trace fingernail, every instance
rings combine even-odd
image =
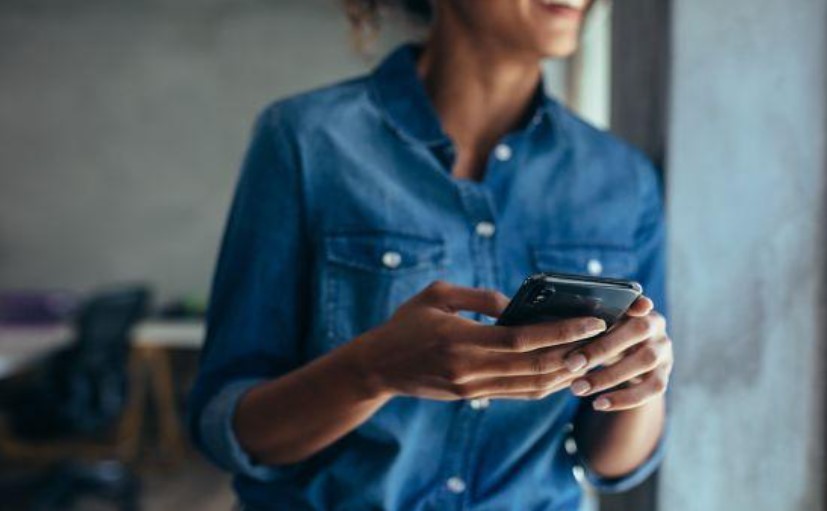
[[[592,388],[588,381],[584,380],[577,380],[572,383],[571,389],[574,394],[579,396],[585,394]]]
[[[611,405],[609,399],[604,397],[600,397],[593,402],[593,408],[597,410],[607,410]]]
[[[602,332],[606,330],[607,326],[604,320],[596,318],[592,318],[585,322],[584,331],[585,335],[595,335]]]
[[[571,372],[575,372],[581,369],[586,366],[587,360],[585,356],[579,353],[574,354],[570,355],[564,360],[565,367]]]

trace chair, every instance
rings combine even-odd
[[[144,286],[131,286],[101,292],[91,297],[81,308],[75,322],[76,340],[65,350],[47,361],[13,397],[7,419],[0,427],[0,458],[51,464],[55,467],[39,494],[41,498],[35,505],[35,509],[67,509],[79,494],[92,493],[117,501],[124,510],[138,509],[138,480],[127,467],[137,454],[145,398],[141,385],[134,384],[137,368],[130,360],[131,329],[147,312],[150,294]]]

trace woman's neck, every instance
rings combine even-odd
[[[458,155],[456,173],[461,177],[479,179],[488,154],[500,138],[519,124],[525,115],[535,93],[541,77],[539,57],[532,55],[520,55],[492,42],[476,37],[465,27],[443,19],[435,25],[424,47],[417,65],[419,74],[439,116],[443,129],[456,145]]]

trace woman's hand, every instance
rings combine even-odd
[[[571,371],[593,370],[586,375],[572,382],[571,389],[576,396],[588,396],[607,391],[594,400],[593,408],[600,411],[616,411],[636,408],[665,392],[673,365],[672,343],[666,332],[666,323],[664,317],[654,311],[652,300],[642,296],[633,304],[626,317],[614,329],[597,339],[567,355],[565,365]],[[591,370],[601,365],[606,367]]]
[[[575,347],[572,343],[593,337],[606,329],[605,322],[597,318],[588,317],[527,326],[508,326],[484,325],[457,315],[460,310],[474,311],[497,318],[509,302],[506,296],[496,291],[462,287],[437,281],[399,307],[387,322],[359,337],[346,348],[355,350],[362,371],[370,375],[371,386],[378,395],[406,395],[445,400],[487,398],[539,399],[569,386],[573,379],[586,373],[567,371],[563,358]]]

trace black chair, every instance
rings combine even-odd
[[[116,501],[123,510],[138,509],[139,485],[121,452],[106,459],[111,449],[91,449],[89,444],[97,446],[108,437],[116,436],[136,444],[140,426],[135,416],[124,420],[128,402],[138,399],[130,389],[129,353],[132,327],[147,313],[150,296],[149,290],[141,285],[103,291],[95,295],[82,306],[75,322],[76,339],[67,349],[48,360],[13,397],[7,420],[10,438],[0,438],[0,457],[38,459],[49,458],[54,467],[39,494],[35,509],[69,509],[77,496],[90,493]]]

